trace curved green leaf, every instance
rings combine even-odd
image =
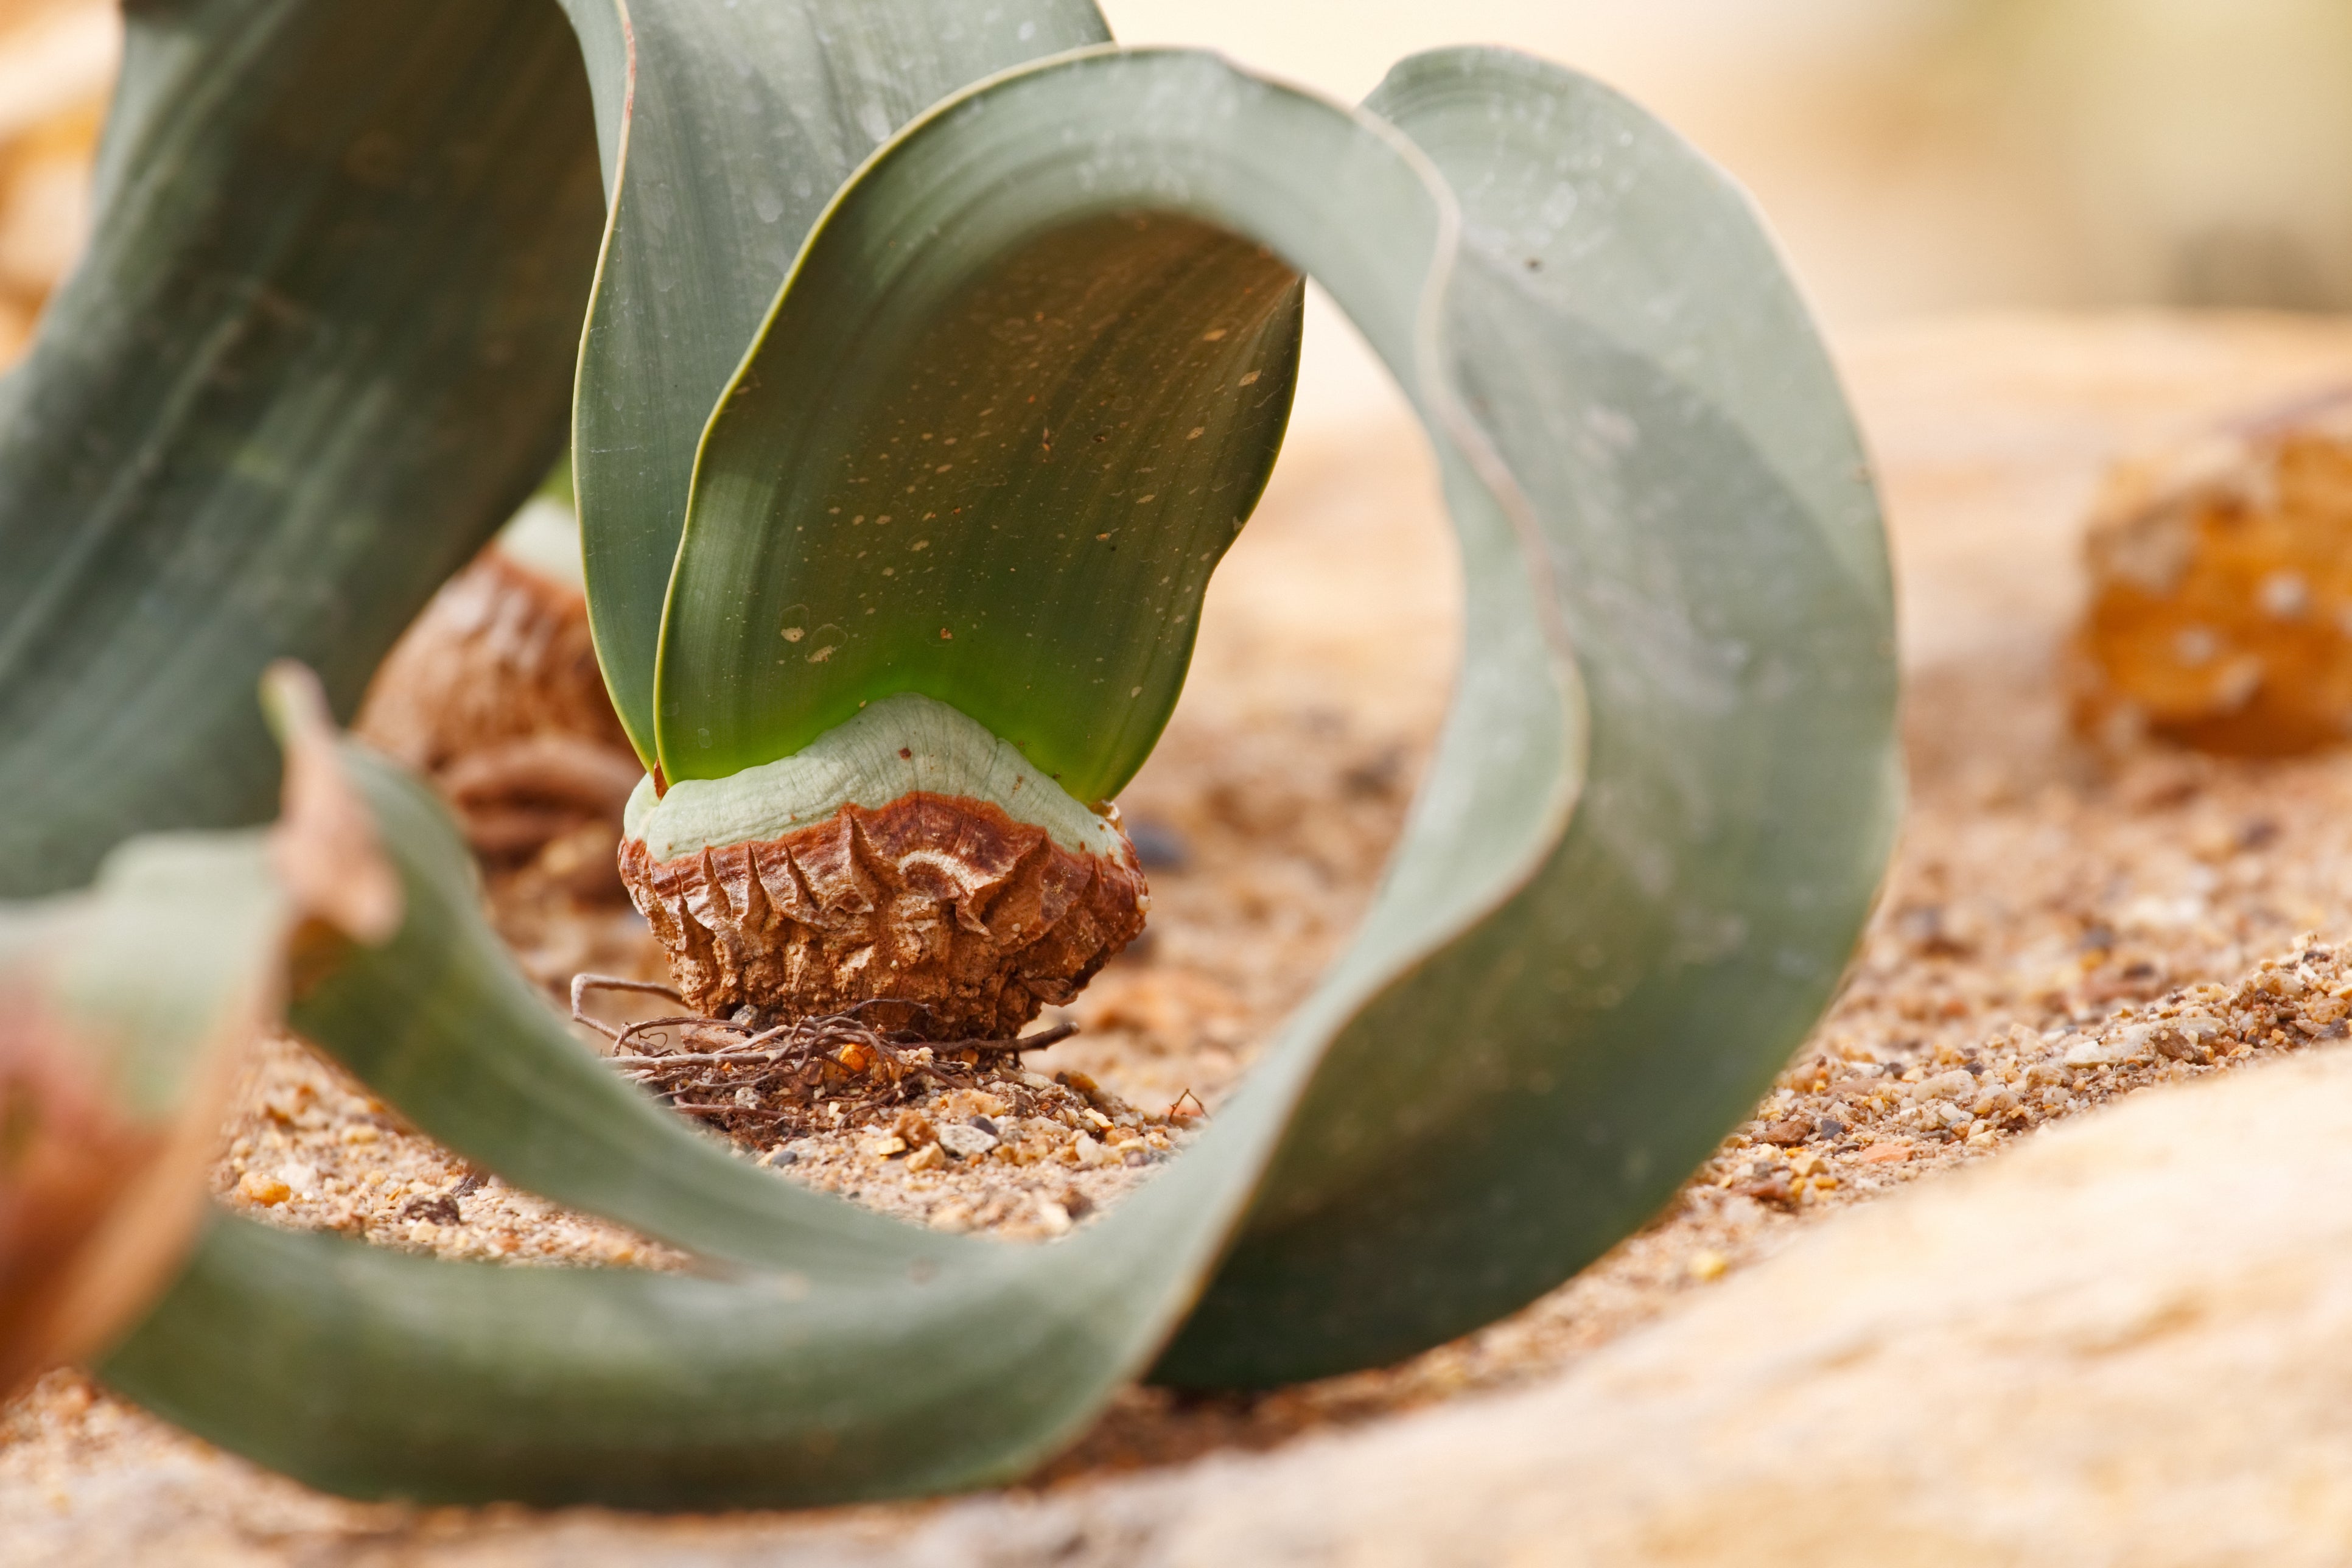
[[[574,472],[596,647],[616,709],[650,770],[656,758],[653,700],[662,606],[683,526],[698,439],[809,229],[844,180],[877,145],[939,99],[993,71],[1109,37],[1091,0],[1028,0],[977,6],[963,0],[773,0],[741,5],[675,0],[562,0],[581,38],[594,93],[610,211],[580,357],[574,418]]]
[[[858,176],[810,244],[934,243],[978,284],[1058,245],[1127,243],[1100,216],[1126,211],[1241,236],[1324,280],[1394,371],[1436,443],[1470,584],[1465,673],[1438,756],[1363,931],[1194,1148],[1137,1195],[1060,1244],[1027,1249],[895,1233],[804,1194],[756,1193],[715,1168],[729,1162],[557,1062],[558,1041],[493,968],[486,932],[416,929],[449,918],[451,842],[377,779],[387,846],[408,869],[412,929],[381,954],[359,951],[301,1020],[418,1121],[492,1166],[746,1264],[794,1257],[728,1281],[434,1264],[226,1223],[105,1375],[207,1436],[320,1483],[366,1494],[677,1504],[830,1501],[1005,1477],[1050,1450],[1166,1346],[1160,1374],[1192,1385],[1268,1383],[1364,1365],[1427,1345],[1528,1300],[1638,1223],[1748,1105],[1825,1001],[1874,893],[1895,805],[1889,596],[1874,509],[1842,400],[1785,279],[1738,193],[1653,120],[1584,78],[1488,50],[1408,61],[1379,100],[1397,123],[1341,110],[1193,54],[1097,52],[990,81],[920,123]],[[1011,225],[927,199],[947,153],[978,189],[1049,193]],[[384,999],[447,991],[449,1010],[415,1026],[380,1017]],[[566,1136],[635,1162],[625,1177],[602,1177]],[[544,1113],[521,1088],[542,1070],[560,1079]]]
[[[164,835],[136,839],[110,854],[89,889],[0,908],[0,966],[40,979],[34,1011],[61,1019],[109,1055],[111,1099],[123,1111],[150,1121],[166,1121],[194,1092],[214,1047],[228,1042],[240,1029],[266,1023],[276,1004],[278,948],[289,918],[288,900],[270,870],[268,837],[259,832]],[[25,1017],[25,993],[12,994],[11,1021]]]
[[[591,119],[579,51],[558,14],[538,0],[423,0],[395,7],[265,0],[184,0],[135,6],[100,168],[101,211],[88,258],[51,305],[29,359],[0,386],[0,894],[20,896],[83,884],[109,847],[140,830],[255,823],[269,815],[278,763],[250,696],[265,664],[288,654],[316,667],[347,715],[381,656],[436,588],[529,494],[562,446],[564,398],[601,217]]]
[[[899,1273],[911,1259],[936,1258],[960,1245],[785,1184],[736,1159],[625,1081],[578,1043],[533,984],[517,970],[479,911],[479,890],[473,856],[431,792],[379,756],[352,745],[346,761],[401,868],[408,917],[392,942],[347,962],[299,994],[287,1012],[292,1028],[326,1047],[386,1100],[409,1110],[444,1144],[533,1191],[632,1225],[723,1263]]]
[[[912,689],[950,704],[1008,741],[1081,802],[1111,797],[1148,756],[1180,694],[1210,574],[1255,506],[1280,444],[1296,378],[1301,295],[1294,272],[1258,246],[1193,219],[1128,210],[1133,193],[1108,183],[1095,206],[1020,174],[984,182],[950,135],[898,142],[801,259],[705,437],[666,616],[657,690],[662,766],[669,779],[721,777],[798,751],[872,700]]]
[[[1461,202],[1463,244],[1454,258],[1436,365],[1522,493],[1501,493],[1530,558],[1467,524],[1480,500],[1449,464],[1448,492],[1465,542],[1472,626],[1464,692],[1366,938],[1395,911],[1462,896],[1457,857],[1478,858],[1477,831],[1427,840],[1451,794],[1510,777],[1510,715],[1479,714],[1487,684],[1535,685],[1534,625],[1507,634],[1496,585],[1532,568],[1582,677],[1589,752],[1574,819],[1512,899],[1447,946],[1399,971],[1337,1037],[1262,1189],[1247,1230],[1157,1374],[1185,1384],[1267,1384],[1381,1363],[1493,1321],[1580,1268],[1655,1211],[1761,1093],[1831,997],[1891,852],[1900,800],[1890,578],[1868,467],[1825,353],[1746,198],[1726,176],[1637,107],[1603,87],[1503,50],[1465,49],[1420,56],[1399,66],[1367,106],[1411,137]]]

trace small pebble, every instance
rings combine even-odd
[[[1128,838],[1134,847],[1139,863],[1146,871],[1178,872],[1186,868],[1191,859],[1190,847],[1181,831],[1167,824],[1149,817],[1129,819],[1125,826]]]
[[[1978,1093],[1977,1077],[1963,1069],[1954,1069],[1927,1079],[1916,1085],[1911,1091],[1911,1097],[1916,1103],[1937,1101],[1948,1102],[1965,1098],[1972,1100]]]
[[[1979,1119],[1993,1116],[2014,1110],[2020,1103],[2017,1094],[2005,1088],[1998,1087],[1987,1089],[1979,1096],[1970,1109]]]
[[[2094,1068],[2112,1065],[2123,1059],[2120,1047],[2098,1041],[2086,1039],[2067,1048],[2062,1059],[2064,1065],[2071,1068]]]
[[[1000,1146],[1000,1140],[995,1134],[992,1124],[987,1129],[979,1124],[987,1119],[974,1117],[970,1122],[947,1124],[937,1129],[937,1143],[950,1154],[966,1160],[983,1157]]]
[[[292,1190],[285,1181],[249,1172],[239,1182],[239,1190],[247,1200],[264,1206],[272,1206],[284,1203],[292,1196]]]

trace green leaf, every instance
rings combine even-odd
[[[100,219],[87,259],[50,306],[31,355],[0,393],[0,895],[27,895],[84,884],[109,847],[141,830],[256,823],[269,815],[278,763],[250,696],[267,662],[291,654],[320,670],[340,713],[350,714],[377,661],[437,585],[514,510],[555,458],[602,206],[586,82],[563,18],[537,0],[422,0],[394,7],[254,0],[185,0],[131,7],[124,67],[101,157]]]
[[[955,1244],[790,1185],[732,1158],[586,1051],[509,959],[480,913],[478,875],[470,851],[429,789],[356,744],[346,749],[347,764],[401,870],[407,918],[390,943],[352,958],[304,990],[288,1011],[295,1031],[325,1046],[387,1100],[403,1107],[441,1142],[529,1189],[659,1235],[714,1259],[749,1265],[897,1269]]]
[[[1637,107],[1602,86],[1503,50],[1461,49],[1401,64],[1367,106],[1410,137],[1460,201],[1461,228],[1433,374],[1450,381],[1473,427],[1447,477],[1467,554],[1471,633],[1462,696],[1362,943],[1424,905],[1460,900],[1498,840],[1448,815],[1498,816],[1538,785],[1517,747],[1536,729],[1510,710],[1538,688],[1538,626],[1553,623],[1572,650],[1589,731],[1575,817],[1507,903],[1396,973],[1335,1038],[1265,1182],[1246,1231],[1157,1373],[1181,1384],[1270,1384],[1384,1363],[1493,1321],[1579,1269],[1654,1212],[1760,1095],[1828,1002],[1880,882],[1900,809],[1890,578],[1868,467],[1825,353],[1746,198],[1724,174]],[[1497,460],[1517,484],[1496,494],[1519,537],[1470,525],[1482,502],[1462,468]],[[1544,592],[1520,626],[1516,578]]]
[[[449,1264],[217,1216],[182,1279],[100,1368],[104,1379],[160,1415],[309,1483],[355,1495],[672,1506],[805,1503],[938,1489],[1019,1473],[1068,1437],[1168,1332],[1232,1216],[1239,1193],[1223,1161],[1187,1162],[1123,1208],[1119,1227],[1096,1227],[1050,1249],[1018,1248],[907,1226],[759,1172],[662,1110],[573,1041],[472,914],[471,865],[463,844],[425,790],[355,749],[350,760],[403,880],[407,921],[389,944],[355,950],[292,1008],[290,1020],[442,1141],[544,1194],[588,1206],[703,1252],[716,1277]]]
[[[276,763],[249,697],[265,664],[289,656],[316,668],[346,717],[383,655],[437,586],[530,495],[562,448],[565,400],[577,380],[578,473],[600,643],[624,716],[650,760],[653,655],[697,437],[814,215],[872,146],[939,96],[1000,67],[1105,37],[1090,0],[1037,0],[978,9],[945,0],[805,0],[738,7],[591,0],[421,0],[396,7],[255,0],[173,0],[129,7],[125,60],[98,169],[99,223],[87,258],[48,310],[32,355],[0,388],[0,896],[79,886],[109,847],[137,831],[258,822],[274,798]]]
[[[1045,1274],[1005,1248],[973,1244],[969,1265],[856,1278],[817,1269],[722,1280],[653,1273],[441,1262],[218,1215],[190,1267],[153,1314],[100,1369],[101,1376],[163,1416],[313,1485],[353,1496],[657,1507],[788,1506],[941,1490],[1015,1476],[1082,1426],[1164,1321],[1170,1272],[1199,1256],[1162,1259],[1149,1232],[1119,1232],[1124,1256],[1097,1244]]]
[[[1825,1003],[1876,889],[1895,805],[1890,598],[1874,505],[1842,399],[1800,306],[1739,193],[1654,121],[1580,76],[1476,49],[1408,61],[1376,102],[1392,121],[1347,111],[1190,53],[1088,53],[993,79],[923,121],[846,189],[825,231],[892,232],[945,153],[980,190],[1045,194],[1018,224],[945,205],[920,236],[978,287],[1045,243],[1129,244],[1105,212],[1236,234],[1324,280],[1395,373],[1438,447],[1471,605],[1463,680],[1433,769],[1363,930],[1193,1148],[1135,1196],[1059,1244],[1024,1249],[902,1230],[756,1177],[576,1062],[461,910],[460,851],[421,797],[370,774],[386,845],[406,875],[409,928],[383,951],[361,950],[299,1009],[299,1023],[426,1129],[517,1180],[692,1244],[740,1271],[717,1279],[439,1264],[222,1222],[178,1287],[103,1368],[118,1387],[215,1440],[317,1483],[366,1495],[700,1505],[828,1501],[972,1484],[1013,1474],[1075,1434],[1118,1383],[1147,1369],[1192,1386],[1266,1384],[1378,1363],[1520,1306],[1638,1224],[1750,1103]]]
[[[667,778],[719,778],[797,752],[873,700],[912,689],[950,704],[1017,747],[1080,802],[1110,798],[1149,755],[1180,695],[1210,574],[1255,506],[1281,441],[1296,376],[1301,295],[1294,272],[1258,246],[1191,218],[1130,211],[1134,193],[1106,184],[1099,205],[1074,202],[1066,184],[975,178],[959,138],[917,137],[895,144],[815,234],[706,434],[664,624],[657,731]]]
[[[574,418],[574,468],[596,646],[616,708],[649,769],[656,759],[653,692],[663,604],[683,526],[698,439],[809,229],[844,179],[880,143],[939,99],[998,69],[1108,37],[1092,0],[1028,0],[979,6],[959,0],[767,0],[755,5],[562,0],[580,37],[596,97],[598,130],[611,206],[581,354]]]

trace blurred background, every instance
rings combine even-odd
[[[1350,100],[1365,95],[1401,54],[1456,42],[1509,43],[1600,76],[1664,116],[1748,185],[1772,220],[1823,316],[1834,329],[1904,315],[1992,305],[2179,304],[2320,309],[2352,307],[2352,8],[2336,0],[1103,0],[1122,40],[1200,43]]]
[[[88,184],[90,160],[119,53],[119,25],[114,5],[80,0],[0,0],[0,366],[19,356],[47,294],[79,255],[89,223]]]
[[[2338,0],[1102,0],[1123,40],[1210,45],[1250,64],[1351,100],[1369,91],[1393,59],[1418,49],[1468,40],[1512,44],[1600,75],[1670,120],[1752,189],[1833,335],[1903,319],[2005,307],[2081,308],[2156,305],[2317,311],[2352,310],[2352,7]],[[87,221],[86,168],[118,47],[114,5],[96,0],[0,0],[0,360],[14,358],[47,289],[71,260]]]

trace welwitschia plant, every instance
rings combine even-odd
[[[640,1227],[712,1260],[701,1275],[450,1265],[215,1216],[174,1284],[100,1364],[115,1386],[205,1436],[320,1485],[365,1495],[704,1505],[882,1496],[1012,1476],[1070,1437],[1122,1379],[1256,1386],[1383,1363],[1494,1320],[1562,1280],[1654,1210],[1761,1089],[1827,1000],[1883,868],[1895,801],[1889,589],[1874,501],[1843,401],[1807,317],[1740,193],[1652,118],[1586,78],[1496,49],[1417,56],[1352,111],[1193,53],[1111,49],[1088,5],[946,0],[422,0],[393,8],[280,0],[152,0],[136,7],[92,258],[61,300],[0,426],[1,879],[19,895],[73,886],[131,834],[258,819],[277,773],[248,695],[269,657],[309,660],[344,709],[394,632],[552,460],[567,386],[598,652],[649,779],[630,811],[632,874],[705,1005],[789,1009],[849,995],[860,942],[956,1027],[1002,1030],[1083,977],[1140,904],[1107,801],[1143,761],[1178,695],[1202,587],[1273,462],[1296,361],[1299,275],[1318,277],[1391,370],[1435,447],[1465,569],[1468,633],[1454,709],[1379,898],[1352,944],[1185,1157],[1121,1206],[1054,1246],[1026,1249],[908,1228],[736,1163],[581,1052],[479,923],[465,850],[428,796],[378,760],[345,754],[405,892],[396,934],[327,944],[297,973],[290,1022],[445,1143],[521,1185]]]

